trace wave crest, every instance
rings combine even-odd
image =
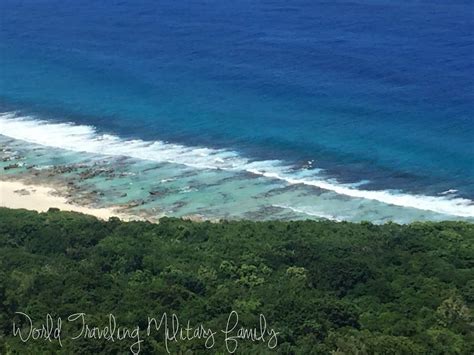
[[[126,156],[138,159],[179,164],[199,169],[217,169],[237,171],[243,171],[268,178],[284,181],[289,184],[301,184],[318,188],[354,198],[378,201],[386,204],[429,211],[442,214],[463,217],[474,217],[474,205],[472,200],[445,195],[439,196],[415,195],[395,192],[388,190],[367,190],[356,188],[358,184],[350,185],[344,185],[324,178],[318,174],[319,169],[303,170],[297,170],[279,160],[253,161],[241,156],[235,151],[202,147],[191,147],[159,141],[127,140],[114,135],[99,133],[95,127],[70,123],[56,123],[38,119],[30,116],[20,116],[14,113],[9,112],[0,114],[0,134],[13,138],[36,144],[80,152],[117,156]]]

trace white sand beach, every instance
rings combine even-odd
[[[60,196],[54,188],[40,185],[31,185],[18,181],[0,181],[0,206],[9,208],[35,210],[39,212],[44,212],[51,208],[57,208],[64,211],[72,211],[92,215],[98,218],[106,220],[111,217],[118,217],[123,220],[140,219],[136,217],[122,213],[113,208],[96,208],[76,205],[69,203],[66,198]]]

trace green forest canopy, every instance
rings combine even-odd
[[[184,328],[189,319],[192,328],[203,323],[203,328],[217,330],[214,347],[206,350],[205,338],[167,342],[170,353],[228,353],[223,332],[232,311],[238,312],[240,326],[259,329],[260,314],[264,315],[268,327],[277,332],[278,345],[270,350],[268,333],[263,341],[239,340],[236,353],[253,354],[474,354],[473,319],[471,310],[474,300],[474,225],[462,222],[414,223],[410,225],[303,221],[235,222],[201,223],[169,218],[162,218],[159,224],[144,222],[123,222],[113,217],[107,222],[81,214],[51,210],[47,213],[0,208],[0,353],[13,354],[61,352],[67,354],[111,353],[118,354],[131,353],[132,339],[116,340],[79,338],[74,340],[64,336],[61,347],[57,341],[31,340],[24,342],[12,333],[12,323],[28,330],[26,318],[17,312],[27,313],[37,327],[46,322],[46,314],[63,320],[64,331],[75,335],[81,329],[78,322],[67,324],[68,315],[84,312],[90,326],[106,326],[112,313],[121,327],[139,327],[141,337],[140,354],[167,354],[163,330],[147,335],[147,318],[176,314]]]

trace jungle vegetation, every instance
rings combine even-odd
[[[140,354],[166,354],[164,327],[147,337],[148,317],[177,314],[181,326],[202,327],[217,331],[214,347],[207,349],[204,338],[168,342],[169,353],[203,354],[228,353],[222,332],[232,311],[238,312],[240,326],[259,329],[260,314],[264,315],[268,327],[277,331],[278,345],[270,350],[267,335],[264,341],[239,340],[236,354],[474,354],[474,321],[471,309],[474,301],[474,224],[462,222],[414,223],[409,225],[333,222],[328,221],[262,222],[241,221],[197,222],[164,217],[158,224],[143,222],[123,222],[115,218],[105,222],[83,214],[51,210],[46,213],[0,208],[0,354],[130,354],[133,340],[70,338],[66,334],[77,334],[81,328],[80,322],[67,322],[71,314],[84,313],[90,326],[106,327],[112,313],[120,327],[139,328],[141,337]],[[35,327],[42,328],[48,313],[55,322],[60,316],[64,333],[61,346],[57,340],[31,339],[25,342],[13,334],[13,322],[27,334],[29,324],[25,316],[16,312],[27,314]]]

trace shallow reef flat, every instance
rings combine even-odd
[[[392,221],[403,223],[415,220],[444,220],[461,218],[417,209],[394,206],[375,201],[354,198],[316,187],[290,183],[246,172],[220,169],[198,169],[181,164],[161,163],[122,156],[111,156],[72,151],[28,143],[0,135],[1,150],[0,157],[1,180],[18,180],[31,185],[39,185],[53,188],[59,196],[63,197],[71,204],[96,208],[115,208],[128,215],[157,221],[162,216],[183,217],[203,220],[236,219],[268,220],[277,219],[287,220],[322,219],[358,221],[367,220],[377,223]]]

